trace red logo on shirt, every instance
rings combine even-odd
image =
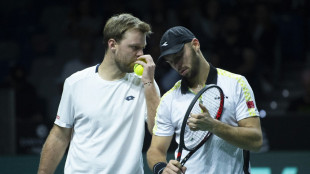
[[[59,117],[57,114],[56,119],[60,119],[60,115]]]
[[[253,101],[250,101],[246,102],[248,108],[254,108],[255,106],[254,107],[254,102]]]

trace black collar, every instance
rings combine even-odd
[[[206,85],[213,84],[217,84],[217,76],[218,78],[217,70],[213,65],[209,63],[210,67],[210,71],[208,76],[207,78]]]
[[[209,63],[210,67],[210,70],[207,78],[206,85],[211,84],[217,84],[217,79],[218,75],[217,74],[217,70],[213,65]],[[182,94],[186,94],[189,90],[188,89],[188,83],[186,79],[184,78],[182,78],[181,85],[181,92]]]

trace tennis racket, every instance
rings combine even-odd
[[[211,117],[219,120],[221,116],[223,110],[224,102],[224,95],[222,89],[216,85],[206,86],[198,92],[190,104],[185,114],[182,125],[180,135],[180,139],[179,148],[177,156],[177,161],[179,161],[183,166],[190,157],[209,139],[212,133],[208,131],[192,131],[187,124],[188,119],[191,113],[196,114],[202,113],[202,109],[200,108],[199,103],[203,104],[207,109]],[[183,148],[189,152],[184,159],[180,162],[182,154]]]

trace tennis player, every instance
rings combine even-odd
[[[249,151],[258,151],[262,144],[262,135],[259,116],[255,101],[253,92],[245,77],[227,71],[213,66],[205,59],[200,49],[200,44],[198,40],[191,31],[181,26],[177,26],[169,29],[163,35],[160,42],[160,46],[161,54],[158,61],[166,60],[183,78],[175,84],[173,88],[162,97],[156,114],[151,145],[147,153],[147,158],[149,166],[155,174],[172,174],[176,173],[199,174],[226,174],[231,173],[238,174],[250,172],[249,155]],[[191,101],[199,90],[207,84],[215,84],[221,87],[225,96],[223,113],[220,121],[213,119],[205,112],[198,115],[192,115],[187,122],[191,130],[207,130],[213,133],[210,139],[182,166],[178,161],[174,160],[166,161],[168,147],[169,147],[174,134],[176,132],[176,142],[179,143],[180,130],[185,113]],[[181,160],[185,157],[188,152],[183,149]]]
[[[64,172],[69,174],[74,173],[97,174],[101,173],[122,174],[126,173],[139,174],[143,174],[143,167],[142,150],[145,131],[145,120],[147,120],[149,131],[153,128],[156,109],[160,99],[159,89],[154,79],[155,64],[150,55],[144,55],[143,50],[146,45],[146,38],[151,32],[150,25],[129,14],[121,14],[111,17],[107,22],[103,31],[103,37],[105,45],[105,53],[104,58],[101,64],[87,68],[72,75],[65,80],[63,93],[61,99],[56,119],[53,127],[43,147],[38,173],[53,173],[64,155],[69,144],[70,144],[65,165]],[[145,68],[142,77],[137,76],[133,72],[134,63],[139,63]]]

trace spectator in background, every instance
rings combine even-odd
[[[27,71],[31,71],[31,69],[33,65],[36,61],[38,61],[46,59],[52,59],[54,54],[54,45],[51,43],[50,38],[44,27],[38,26],[31,32],[29,32],[23,36],[20,43],[21,47],[21,51],[20,56],[18,61],[25,65],[24,67]]]
[[[201,39],[202,51],[207,52],[205,51],[213,50],[214,48],[214,44],[218,37],[220,29],[220,24],[222,16],[221,13],[221,5],[219,1],[215,0],[206,0],[201,3],[200,7],[200,11],[201,15],[199,16],[200,18],[198,23],[200,28],[200,31],[198,35]]]
[[[303,94],[299,97],[291,101],[288,108],[288,111],[300,114],[305,114],[309,115],[310,113],[310,69],[307,69],[303,71],[301,75],[301,82],[303,89]]]
[[[150,0],[150,11],[147,15],[147,19],[148,17],[152,24],[152,30],[154,31],[152,35],[152,39],[150,39],[148,43],[149,47],[147,47],[152,49],[149,49],[149,51],[152,56],[156,58],[159,57],[160,53],[159,46],[158,48],[158,44],[160,41],[161,33],[163,33],[170,22],[169,20],[168,13],[169,11],[167,7],[167,3],[162,0]]]
[[[197,29],[198,25],[200,21],[198,21],[199,19],[200,13],[199,4],[197,0],[182,0],[178,5],[176,11],[177,15],[177,19],[178,23],[177,25],[181,25],[188,28],[192,28],[195,32]]]
[[[16,117],[17,123],[24,124],[26,124],[26,122],[35,122],[33,123],[43,122],[44,118],[44,101],[37,95],[35,87],[28,81],[27,77],[27,73],[25,69],[22,65],[17,64],[12,67],[11,68],[10,74],[5,83],[5,86],[13,89],[15,94],[16,110]]]
[[[251,37],[253,41],[253,45],[257,53],[258,60],[257,63],[258,67],[265,67],[257,69],[260,73],[260,78],[264,85],[264,91],[269,93],[272,88],[273,80],[272,79],[275,67],[275,50],[277,35],[277,29],[272,19],[271,12],[268,5],[263,3],[257,3],[254,7],[254,15],[252,19],[249,26]]]
[[[253,48],[249,33],[247,33],[245,28],[242,24],[242,21],[236,13],[232,12],[231,14],[226,15],[219,37],[215,43],[213,54],[210,59],[210,62],[216,66],[240,74],[244,75],[252,85],[255,92],[259,94],[259,83],[258,76],[256,68],[257,58],[257,53]]]
[[[96,64],[95,59],[93,55],[94,51],[94,44],[93,39],[89,38],[83,38],[79,40],[79,56],[67,62],[64,66],[62,72],[60,76],[59,81],[60,86],[63,86],[65,79],[74,73],[81,70],[91,66],[92,65]],[[63,89],[59,90],[62,91],[62,90]]]
[[[102,20],[101,16],[97,14],[96,5],[97,4],[93,1],[89,0],[77,0],[79,1],[75,2],[71,12],[68,17],[67,32],[72,38],[79,38],[82,36],[87,36],[96,37],[100,35],[100,30],[102,26]]]
[[[38,153],[33,149],[39,145],[40,149],[44,141],[39,138],[44,138],[47,136],[39,137],[38,136],[37,127],[38,126],[46,123],[47,120],[45,115],[46,111],[46,102],[41,98],[37,95],[35,87],[28,81],[27,76],[27,72],[23,66],[19,64],[12,66],[11,69],[10,74],[6,81],[4,86],[13,89],[15,96],[16,133],[17,141],[17,153]],[[27,140],[31,140],[32,143],[28,143]]]
[[[176,12],[173,8],[172,10],[171,8],[167,2],[162,0],[150,0],[150,10],[149,17],[152,24],[152,28],[154,32],[152,35],[152,39],[148,42],[148,48],[152,48],[149,51],[153,58],[158,58],[160,54],[160,51],[158,45],[160,41],[161,35],[161,34],[165,32],[166,28],[173,24],[174,22],[178,22]],[[173,85],[179,78],[177,73],[175,73],[168,64],[163,63],[159,66],[155,67],[158,68],[155,72],[156,78],[159,86],[162,94],[169,90]]]
[[[256,51],[258,52],[258,55],[262,61],[264,67],[269,69],[273,67],[274,67],[274,52],[277,34],[276,31],[276,27],[272,20],[271,12],[270,11],[269,7],[265,4],[259,3],[254,6],[254,14],[252,22],[249,27]]]

